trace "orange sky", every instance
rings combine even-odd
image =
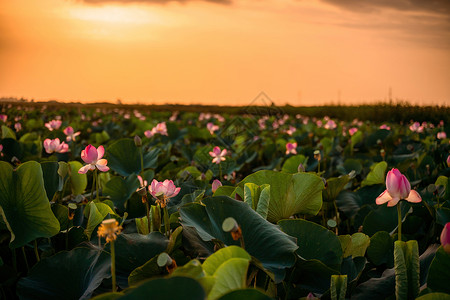
[[[276,104],[306,105],[338,103],[339,96],[342,103],[348,104],[387,99],[390,86],[393,98],[407,100],[414,104],[450,104],[450,23],[449,0],[429,1],[410,0],[400,1],[318,0],[314,1],[298,0],[219,0],[211,1],[189,0],[178,1],[156,0],[0,0],[0,97],[22,97],[39,100],[58,99],[68,101],[114,101],[119,98],[128,103],[189,103],[247,105],[263,90]]]

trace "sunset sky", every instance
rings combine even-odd
[[[263,90],[276,104],[307,105],[338,103],[347,104],[364,103],[388,99],[390,86],[393,99],[407,100],[413,104],[450,104],[450,1],[400,0],[396,1],[384,0],[365,1],[361,0],[212,0],[208,1],[192,0],[169,1],[164,0],[0,0],[0,97],[23,97],[38,100],[56,99],[66,101],[115,101],[119,99],[126,103],[190,103],[232,105],[247,105]]]

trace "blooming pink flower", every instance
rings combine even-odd
[[[7,122],[8,116],[4,114],[0,114],[0,120],[5,123]]]
[[[221,185],[222,187],[222,183],[217,179],[215,179],[212,184],[212,190],[213,194]]]
[[[62,123],[62,121],[60,120],[53,120],[47,123],[45,123],[45,127],[47,127],[50,131],[57,130],[59,129]]]
[[[14,126],[14,127],[17,133],[18,132],[22,129],[22,127],[21,123],[17,122],[16,122]]]
[[[79,169],[78,173],[80,174],[84,174],[88,172],[90,170],[95,170],[95,167],[96,168],[103,172],[107,172],[109,169],[109,167],[107,167],[107,161],[106,159],[102,159],[103,156],[105,151],[103,146],[99,146],[97,150],[93,145],[88,145],[83,151],[82,149],[81,156],[82,160],[87,164]]]
[[[328,120],[326,124],[324,126],[325,129],[329,129],[331,130],[336,128],[337,127],[337,123],[336,125],[335,121],[332,120]]]
[[[413,203],[417,203],[422,201],[421,196],[415,190],[411,190],[411,187],[409,182],[403,174],[397,169],[393,168],[392,170],[388,172],[386,179],[386,190],[376,198],[376,204],[380,205],[388,202],[388,207],[394,206],[402,199],[406,200]]]
[[[163,123],[158,123],[151,131],[149,130],[145,131],[144,134],[147,138],[149,138],[153,136],[158,133],[162,135],[168,136],[168,134],[166,124],[165,122],[161,122]]]
[[[62,144],[59,139],[60,138],[57,138],[52,140],[50,139],[45,139],[43,143],[43,145],[47,153],[50,154],[54,152],[57,153],[65,153],[69,151],[69,147],[66,143],[62,142]]]
[[[149,193],[155,198],[157,203],[158,203],[162,206],[160,207],[165,207],[169,201],[170,198],[175,197],[179,193],[181,189],[180,187],[176,187],[172,180],[167,179],[163,182],[158,182],[158,181],[154,179],[149,187]]]
[[[2,153],[3,147],[2,143],[1,145],[0,143],[0,157],[3,157],[4,154]]]
[[[316,123],[317,127],[322,127],[323,123],[321,120],[317,120]]]
[[[214,147],[213,151],[210,151],[209,153],[212,158],[213,156],[213,158],[212,162],[218,164],[222,161],[224,161],[226,160],[225,155],[227,154],[227,150],[225,149],[224,149],[221,151],[220,147],[216,146],[217,147]]]
[[[81,131],[80,133],[79,131],[75,133],[73,128],[70,126],[63,130],[64,134],[68,137],[66,137],[66,141],[75,141],[76,137],[76,136],[80,135]]]
[[[423,124],[422,127],[419,122],[414,122],[409,128],[411,131],[420,133],[423,132],[424,128]]]
[[[292,134],[296,132],[296,130],[297,130],[294,126],[290,125],[288,130],[286,130],[286,133],[291,136]]]
[[[358,131],[358,128],[354,127],[353,127],[348,130],[348,131],[351,137],[352,136]]]
[[[438,132],[437,135],[437,139],[444,139],[448,136],[446,136],[446,132],[441,131],[443,132]]]
[[[382,125],[378,128],[382,129],[391,130],[390,126],[389,126],[385,124]]]
[[[211,135],[213,135],[215,131],[219,130],[219,126],[212,123],[213,122],[208,122],[206,128],[207,126],[207,128],[209,131]]]
[[[447,222],[444,227],[441,233],[440,238],[441,244],[444,250],[445,251],[450,254],[450,222]]]
[[[286,146],[286,155],[291,154],[297,154],[296,147],[297,149],[297,143],[295,142],[293,143],[287,143]]]

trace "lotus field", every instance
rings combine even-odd
[[[364,120],[343,121],[335,118],[264,112],[237,115],[224,113],[169,112],[118,108],[88,108],[69,109],[62,106],[29,106],[1,105],[0,174],[0,286],[2,299],[317,299],[449,299],[450,287],[450,128],[446,122],[376,122]]]

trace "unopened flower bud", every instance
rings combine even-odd
[[[134,142],[137,147],[141,147],[142,145],[142,139],[137,135],[135,135],[134,140]]]
[[[303,164],[301,162],[298,166],[298,172],[300,173],[301,172],[305,172],[305,168]]]
[[[450,222],[446,223],[440,237],[441,244],[443,248],[446,252],[450,254]]]

